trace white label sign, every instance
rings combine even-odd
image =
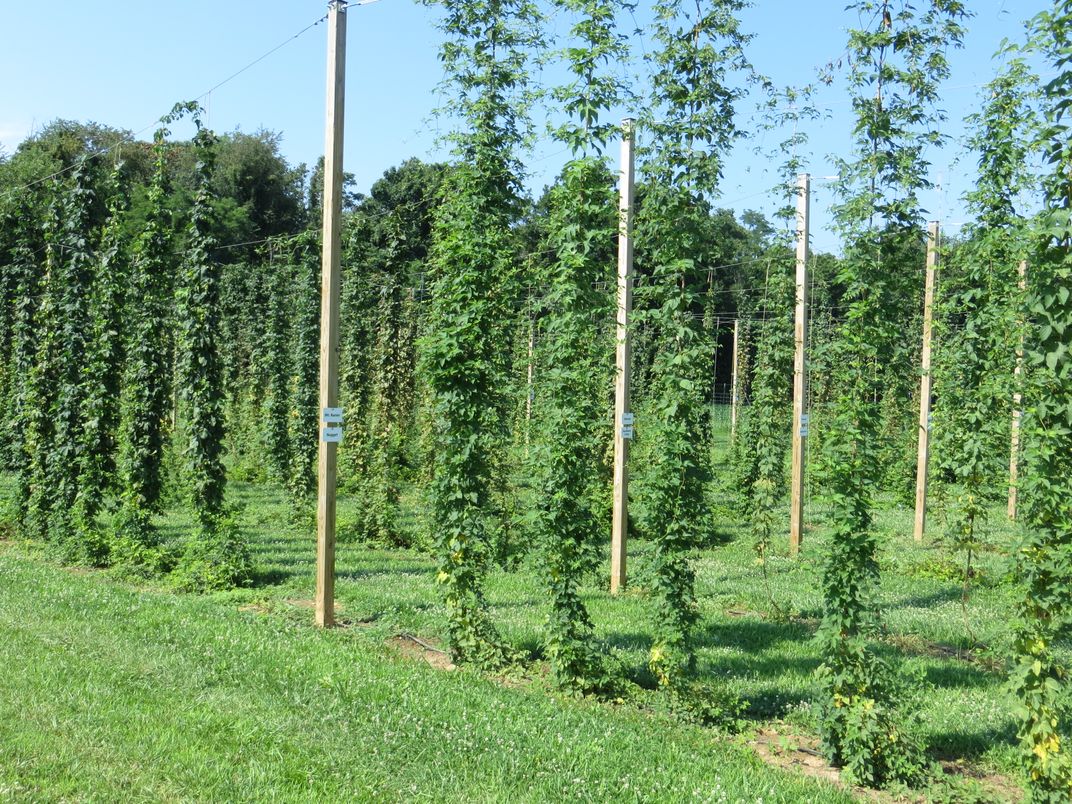
[[[621,425],[628,427],[634,425],[635,421],[635,414],[632,412],[626,412],[622,414],[622,420]]]
[[[322,431],[322,441],[326,443],[341,443],[343,431],[341,427],[333,426],[325,426]]]
[[[634,430],[633,425],[629,425],[621,427],[621,435],[623,439],[628,440],[632,440],[634,436]]]
[[[326,407],[322,409],[322,422],[326,424],[343,424],[343,409],[340,407]]]

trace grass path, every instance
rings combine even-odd
[[[633,711],[553,698],[538,689],[508,688],[466,672],[445,673],[391,654],[375,628],[319,632],[291,618],[238,610],[235,596],[208,598],[134,589],[97,573],[79,574],[59,569],[14,546],[0,543],[0,800],[229,800],[340,801],[348,800],[583,801],[847,801],[847,795],[828,785],[794,777],[763,765],[751,751],[702,730]]]

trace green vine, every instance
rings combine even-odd
[[[435,401],[438,452],[433,489],[433,510],[437,525],[438,579],[444,588],[452,652],[458,660],[488,667],[504,664],[508,657],[484,600],[484,582],[492,552],[492,491],[495,451],[500,442],[502,383],[506,368],[501,347],[509,321],[508,288],[513,272],[511,226],[519,212],[519,168],[514,151],[523,142],[527,123],[523,99],[528,83],[526,64],[530,51],[539,44],[538,11],[526,0],[444,0],[442,28],[447,38],[440,55],[459,96],[453,110],[466,126],[455,138],[460,162],[445,183],[443,201],[436,218],[430,263],[433,282],[428,331],[421,343],[421,363]]]
[[[942,306],[947,308],[938,320],[944,322],[941,382],[935,416],[940,435],[935,450],[942,473],[951,479],[953,495],[948,518],[948,536],[951,546],[964,556],[961,602],[967,636],[974,641],[967,605],[973,572],[973,559],[985,542],[989,505],[995,496],[993,478],[1005,476],[1004,450],[1008,437],[1019,306],[1018,264],[1024,256],[1025,222],[1015,209],[1019,194],[1030,187],[1031,179],[1026,169],[1029,145],[1024,131],[1031,118],[1029,103],[1033,78],[1022,61],[1015,60],[1003,74],[985,88],[988,99],[981,112],[969,118],[975,129],[969,144],[979,155],[979,172],[976,189],[965,195],[968,208],[976,220],[962,231],[963,243],[954,249],[948,262],[955,286]]]
[[[264,367],[267,377],[267,390],[263,434],[267,457],[272,476],[278,482],[284,483],[288,480],[293,460],[290,438],[292,361],[291,356],[291,311],[293,295],[291,289],[294,279],[294,266],[283,255],[277,256],[280,246],[272,242],[269,246],[269,256],[266,268],[269,276],[267,328],[264,337]]]
[[[656,5],[655,37],[661,46],[654,56],[654,104],[663,119],[646,123],[654,140],[642,154],[647,193],[637,215],[637,240],[646,244],[652,275],[651,285],[637,288],[645,324],[651,331],[655,352],[649,380],[650,410],[649,437],[657,444],[642,492],[645,503],[644,529],[653,542],[651,585],[656,607],[656,634],[648,665],[661,686],[681,690],[696,666],[691,633],[698,617],[690,552],[708,532],[710,522],[704,489],[710,475],[709,452],[697,435],[706,427],[712,344],[698,317],[703,308],[703,256],[710,248],[705,230],[709,214],[709,199],[717,192],[723,157],[741,133],[734,124],[734,103],[742,93],[728,84],[731,74],[750,70],[742,52],[748,37],[740,32],[736,15],[744,5],[736,0],[715,0],[690,10],[679,0],[665,0]]]
[[[159,510],[163,488],[162,469],[171,409],[171,366],[168,333],[173,260],[171,252],[170,215],[167,205],[167,125],[176,117],[174,113],[163,118],[161,127],[154,134],[154,169],[148,190],[146,220],[133,245],[126,339],[126,357],[121,404],[121,429],[119,466],[122,506],[117,528],[116,541],[122,563],[141,564],[152,558],[145,550],[154,546],[158,539],[151,521],[152,514]]]
[[[200,527],[188,543],[177,568],[182,585],[200,588],[228,588],[246,581],[252,572],[249,550],[235,525],[225,518],[226,476],[222,458],[225,445],[223,370],[218,338],[221,327],[220,265],[213,253],[215,242],[211,232],[214,215],[211,182],[216,136],[202,125],[198,106],[189,109],[197,130],[193,140],[195,152],[195,194],[190,214],[177,296],[180,397],[187,415],[187,471],[191,499]]]
[[[938,82],[949,74],[944,49],[960,42],[963,5],[955,0],[932,0],[918,14],[908,5],[862,0],[850,6],[872,24],[849,32],[850,79],[856,113],[856,161],[840,164],[842,201],[835,209],[836,221],[847,243],[838,278],[845,288],[847,313],[836,344],[835,397],[826,443],[826,495],[831,505],[832,537],[823,572],[824,614],[818,638],[821,650],[819,718],[824,751],[857,782],[878,787],[894,781],[913,782],[922,771],[922,744],[906,711],[907,685],[869,645],[880,625],[873,597],[879,574],[876,537],[873,527],[873,496],[882,476],[881,403],[887,367],[901,356],[896,320],[903,299],[918,295],[903,277],[918,278],[921,272],[890,270],[904,253],[919,250],[921,215],[916,192],[928,186],[923,151],[927,143],[940,141],[940,113],[934,110]]]
[[[125,291],[128,273],[123,232],[123,217],[129,202],[120,167],[117,163],[108,184],[108,218],[101,235],[90,304],[92,315],[92,337],[82,371],[85,390],[83,405],[84,432],[81,473],[77,504],[78,525],[87,539],[96,538],[96,520],[106,494],[115,488],[116,457],[124,351],[123,334]]]
[[[295,331],[293,340],[292,373],[295,377],[291,407],[292,415],[289,439],[291,451],[291,465],[288,488],[295,501],[303,501],[314,491],[316,478],[315,471],[319,442],[319,360],[321,297],[321,275],[319,253],[319,239],[316,231],[308,230],[295,239],[294,258],[297,272],[293,316]]]
[[[1072,138],[1066,116],[1072,103],[1072,0],[1055,0],[1052,9],[1037,16],[1032,23],[1032,47],[1049,59],[1058,74],[1042,87],[1045,117],[1040,139],[1048,166],[1044,184],[1047,205],[1036,234],[1027,301],[1028,326],[1025,348],[1024,474],[1022,479],[1025,531],[1017,552],[1019,576],[1023,579],[1026,594],[1020,605],[1010,683],[1018,699],[1018,729],[1033,802],[1068,801],[1072,794],[1072,754],[1069,750],[1068,664],[1057,645],[1072,625],[1072,351]]]
[[[608,685],[607,670],[594,642],[592,621],[578,591],[581,578],[595,564],[595,546],[603,530],[598,510],[592,509],[601,477],[601,458],[607,438],[604,423],[611,378],[605,358],[611,346],[599,328],[613,312],[605,289],[610,287],[611,248],[618,225],[613,183],[605,159],[588,154],[607,145],[615,130],[598,118],[616,103],[621,91],[616,79],[603,73],[606,65],[625,58],[624,43],[615,30],[615,3],[607,0],[562,0],[561,8],[575,15],[571,45],[563,53],[574,81],[555,93],[571,120],[556,131],[556,137],[571,148],[575,154],[548,195],[548,235],[545,246],[555,254],[541,278],[547,285],[535,354],[529,358],[540,367],[529,403],[535,436],[528,459],[535,497],[535,537],[540,543],[544,577],[550,599],[545,648],[559,686],[587,693]]]

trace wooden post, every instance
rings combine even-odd
[[[532,415],[534,396],[534,358],[535,336],[535,318],[530,316],[530,329],[527,348],[527,372],[526,391],[524,452],[526,459],[529,454],[530,439],[532,422]]]
[[[731,402],[730,421],[731,425],[730,438],[731,449],[736,440],[736,434],[738,410],[738,373],[739,353],[738,348],[739,344],[740,318],[734,320],[731,374]]]
[[[929,461],[929,445],[932,381],[931,372],[932,326],[936,271],[938,256],[939,223],[935,221],[929,225],[926,265],[925,298],[921,363],[920,411],[918,443],[914,535],[915,541],[921,542],[925,531]]]
[[[807,324],[807,263],[810,221],[810,174],[803,173],[798,176],[796,251],[796,296],[794,342],[795,347],[794,360],[792,455],[790,525],[790,555],[796,555],[799,551],[803,535],[803,517],[804,451],[809,425],[808,413],[804,408],[805,398]]]
[[[341,433],[342,416],[338,405],[339,334],[341,275],[340,263],[341,245],[341,208],[343,173],[343,140],[345,72],[346,7],[342,0],[330,0],[328,16],[328,35],[325,156],[324,168],[322,257],[320,380],[320,434],[318,454],[317,563],[316,574],[316,624],[324,628],[334,625],[334,598],[337,448]]]
[[[632,415],[630,408],[631,353],[629,321],[632,306],[633,266],[632,226],[634,181],[634,120],[627,118],[622,121],[621,165],[620,184],[616,330],[616,367],[614,445],[613,500],[610,592],[616,594],[625,587],[628,522],[628,466],[629,442],[632,437]]]
[[[1020,447],[1020,431],[1022,395],[1019,387],[1023,368],[1023,351],[1024,339],[1021,331],[1019,345],[1016,351],[1016,361],[1014,371],[1014,383],[1013,406],[1011,426],[1011,443],[1009,473],[1009,485],[1007,515],[1009,519],[1015,521],[1017,517],[1018,503],[1018,462]],[[1026,289],[1027,262],[1022,260],[1019,264],[1019,288],[1022,294]]]

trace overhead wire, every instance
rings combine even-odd
[[[295,40],[327,19],[327,13],[261,55],[199,95],[194,96],[193,100],[202,100]],[[68,166],[18,187],[7,190],[4,197],[13,197],[33,187],[61,176],[76,168],[78,161]],[[85,160],[101,157],[118,150],[130,141],[120,140],[112,145],[83,156]],[[134,139],[160,124],[160,118],[131,134]],[[363,0],[349,5],[362,5],[378,0]]]

